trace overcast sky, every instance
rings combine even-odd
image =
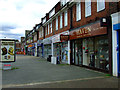
[[[59,0],[0,0],[0,39],[5,37],[9,38],[20,39],[21,36],[25,36],[24,33],[25,35],[25,30],[32,30],[35,25],[36,24],[40,23],[42,17],[44,17],[46,13],[47,13],[56,5]]]

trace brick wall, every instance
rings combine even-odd
[[[109,10],[109,3],[106,2],[105,5],[105,9],[99,12],[97,12],[97,2],[92,2],[91,7],[91,16],[85,17],[85,4],[83,1],[81,4],[81,20],[80,21],[76,21],[76,4],[74,5],[72,9],[73,9],[73,23],[72,21],[73,28],[76,28],[87,24],[95,21],[101,18],[102,17],[104,17],[109,16],[109,12],[108,14]]]

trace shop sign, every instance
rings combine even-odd
[[[51,44],[52,43],[52,39],[51,41],[52,38],[45,38],[47,39],[43,39],[43,44]]]
[[[113,25],[113,30],[120,30],[120,23],[116,24]]]
[[[31,45],[28,45],[28,47],[32,47],[34,45],[29,44]]]
[[[52,42],[54,43],[61,42],[61,40],[60,36],[62,35],[65,36],[63,35],[68,35],[69,33],[69,31],[64,31],[66,32],[63,32],[54,36],[53,35]]]
[[[1,41],[0,44],[1,42],[0,51],[1,49],[0,53],[1,51],[0,56],[0,61],[5,62],[14,62],[15,60],[15,41]]]
[[[70,40],[80,38],[89,37],[98,35],[107,34],[107,27],[100,27],[100,22],[98,22],[96,23],[91,25],[81,28],[74,30],[73,29],[70,33]]]
[[[60,40],[61,42],[64,41],[68,41],[69,39],[69,35],[65,35],[61,34],[60,36]]]

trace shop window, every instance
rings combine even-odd
[[[101,36],[103,37],[96,37],[95,40],[95,59],[96,63],[95,61],[96,65],[95,67],[106,70],[109,70],[109,53],[108,42],[108,38],[105,36]],[[103,38],[104,38],[104,39],[103,40]]]
[[[93,57],[94,53],[94,44],[93,40],[94,42],[93,38],[86,38],[88,39],[84,39],[83,42],[83,49],[84,47],[83,52],[83,65],[90,66],[90,67],[94,67],[94,55]]]
[[[62,55],[61,53],[62,58],[62,62],[67,63],[68,63],[68,44],[69,43],[66,42],[62,43]]]
[[[50,54],[51,56],[51,45],[47,44],[49,45],[44,45],[44,57],[47,58]]]
[[[83,65],[90,66],[88,67],[93,67],[101,69],[108,71],[109,69],[109,51],[108,44],[108,40],[107,36],[99,36],[101,37],[89,38],[83,39]]]
[[[87,17],[91,15],[91,0],[85,0],[85,17]]]

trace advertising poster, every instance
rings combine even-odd
[[[14,56],[15,52],[14,48],[15,50],[15,45],[14,41],[1,41],[1,61],[5,61],[5,62],[9,61],[7,62],[14,61]]]

